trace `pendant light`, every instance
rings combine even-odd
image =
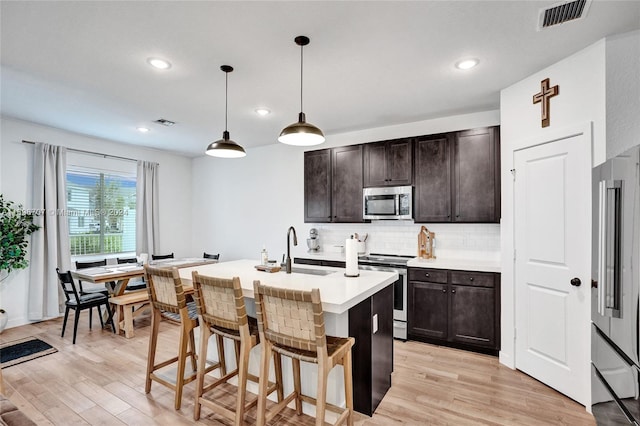
[[[207,147],[206,154],[214,157],[231,158],[237,158],[246,156],[246,153],[244,149],[234,141],[230,139],[230,135],[227,129],[228,99],[228,73],[233,72],[233,67],[227,65],[223,65],[219,68],[225,73],[225,128],[222,139],[213,142]]]
[[[323,133],[318,127],[306,122],[306,118],[303,109],[303,46],[309,44],[310,40],[307,36],[299,36],[294,39],[296,44],[300,46],[301,50],[300,73],[301,73],[300,86],[300,102],[301,106],[298,121],[284,128],[278,138],[278,141],[285,144],[301,146],[309,146],[321,144],[325,141]]]

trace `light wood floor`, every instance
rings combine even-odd
[[[174,412],[172,391],[154,382],[150,395],[143,392],[147,352],[149,321],[145,318],[136,321],[136,336],[132,340],[117,336],[96,326],[89,332],[86,310],[82,315],[76,346],[71,344],[72,324],[68,324],[65,339],[60,338],[62,319],[8,329],[0,337],[3,342],[31,336],[40,338],[58,349],[57,353],[3,369],[6,395],[39,425],[184,425],[188,424],[227,425],[232,424],[203,407],[201,421],[193,422],[193,397],[196,383],[186,385],[181,410]],[[392,386],[372,418],[357,413],[355,425],[363,426],[408,424],[416,425],[595,425],[594,420],[582,406],[524,374],[504,367],[494,357],[414,342],[395,341],[395,369]],[[165,321],[161,326],[160,349],[168,356],[175,351],[178,329]],[[297,417],[293,410],[273,420],[272,425],[314,425],[313,418],[306,416]],[[217,399],[232,402],[233,386],[214,395]],[[248,412],[247,424],[255,423],[255,408]]]

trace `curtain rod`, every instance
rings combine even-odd
[[[109,157],[110,158],[119,159],[121,160],[137,162],[138,160],[137,159],[119,156],[114,155],[106,154],[90,151],[71,148],[65,148],[69,151],[81,153],[91,155],[100,156],[105,158]],[[36,142],[24,140],[22,140],[22,143],[30,144],[35,145]]]

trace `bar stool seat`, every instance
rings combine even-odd
[[[257,321],[247,315],[239,277],[227,279],[203,276],[194,271],[191,276],[195,291],[194,295],[200,321],[200,345],[194,413],[194,420],[199,420],[202,405],[233,421],[236,426],[243,425],[245,412],[258,403],[258,397],[246,403],[247,379],[258,383],[258,377],[248,373],[250,350],[260,342]],[[235,410],[230,410],[212,400],[207,399],[202,396],[235,376],[238,376],[237,396]],[[204,367],[207,354],[209,337],[216,334],[221,370],[221,377],[205,387],[204,380],[206,373]],[[236,370],[226,373],[226,362],[224,358],[224,338],[230,339],[234,342],[236,354]],[[268,383],[267,394],[277,391],[278,401],[282,400],[282,381],[280,356],[274,352],[274,361],[276,373],[276,383]]]
[[[329,336],[325,334],[324,320],[319,290],[300,291],[264,286],[258,281],[254,281],[254,296],[256,303],[256,311],[262,349],[257,416],[257,425],[262,426],[274,417],[294,399],[297,415],[302,415],[302,402],[316,404],[316,426],[324,425],[325,409],[340,414],[334,425],[346,424],[353,426],[353,393],[351,348],[355,343],[355,339]],[[290,357],[292,361],[294,388],[292,392],[269,410],[266,409],[267,380],[269,372],[269,359],[272,352]],[[343,365],[343,373],[346,408],[339,407],[326,401],[327,382],[329,373],[337,364]],[[301,394],[300,361],[318,364],[317,392],[315,398]]]

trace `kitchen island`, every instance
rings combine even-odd
[[[255,316],[255,304],[253,298],[253,282],[258,279],[261,284],[285,289],[308,290],[318,287],[321,296],[325,320],[325,330],[328,335],[343,337],[351,336],[357,340],[353,350],[353,368],[354,406],[357,411],[371,415],[390,386],[393,367],[393,283],[399,278],[396,272],[360,271],[359,277],[344,277],[344,268],[296,265],[292,274],[286,274],[283,270],[275,273],[261,272],[253,267],[260,263],[255,260],[238,260],[180,269],[179,274],[185,280],[191,280],[192,270],[204,275],[225,278],[240,277],[248,315]],[[327,388],[327,400],[339,406],[345,406],[342,367],[338,366],[331,371]],[[302,393],[315,397],[316,368],[314,364],[302,363]],[[292,388],[291,361],[284,357],[283,362],[283,376],[286,395]],[[252,349],[249,371],[257,375],[259,371],[260,348]],[[232,345],[226,345],[225,349],[228,359],[235,359]],[[304,403],[303,412],[315,415],[315,407]],[[214,345],[207,353],[213,354],[217,352]],[[257,387],[247,386],[251,392],[257,392]],[[216,345],[213,338],[209,344]]]

